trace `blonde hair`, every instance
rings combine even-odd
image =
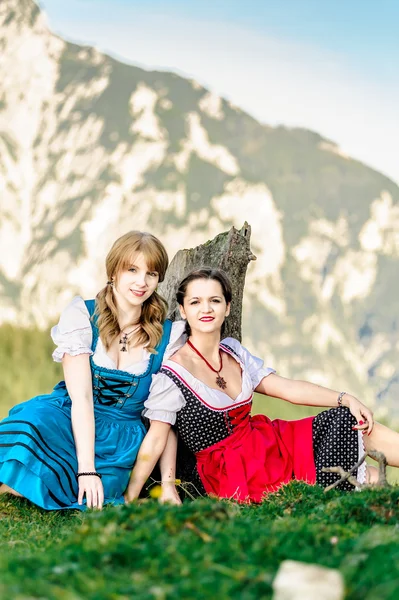
[[[130,268],[138,254],[142,253],[149,269],[159,273],[159,282],[163,281],[168,264],[168,258],[165,248],[156,237],[149,233],[137,231],[130,231],[116,240],[106,258],[106,270],[108,282],[115,278],[124,270]],[[156,353],[155,348],[162,338],[163,330],[162,326],[167,314],[167,303],[155,290],[148,299],[143,303],[139,322],[140,327],[134,338],[134,343],[138,345],[144,345],[149,352]],[[118,314],[112,287],[109,283],[96,295],[96,306],[97,326],[99,330],[99,335],[106,350],[108,350],[112,342],[121,332],[118,321]]]

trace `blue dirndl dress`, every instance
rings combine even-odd
[[[37,396],[12,408],[8,416],[0,424],[0,482],[4,483],[37,505],[47,510],[72,509],[86,509],[85,505],[78,505],[77,458],[71,420],[71,402],[64,380],[56,385],[51,394]],[[157,347],[157,354],[151,354],[147,370],[139,375],[97,366],[90,355],[93,384],[93,393],[95,424],[95,468],[102,475],[105,503],[124,504],[123,494],[139,449],[146,432],[141,416],[145,400],[148,396],[152,375],[159,370],[170,335],[172,323],[168,319],[164,325],[163,337]],[[94,352],[98,339],[98,329],[91,319],[92,334],[92,351]],[[85,302],[90,315],[94,314],[95,300],[89,300]]]

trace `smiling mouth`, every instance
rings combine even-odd
[[[213,321],[214,319],[214,317],[204,317],[200,319],[200,321],[207,322]]]
[[[138,297],[141,297],[147,292],[143,291],[131,290],[132,294]]]

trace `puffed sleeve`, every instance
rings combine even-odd
[[[167,375],[160,373],[153,375],[148,399],[144,403],[145,408],[143,412],[143,416],[151,420],[155,420],[165,422],[174,425],[176,421],[176,414],[185,406],[185,400],[180,390]]]
[[[172,323],[172,325],[169,342],[165,350],[163,361],[167,360],[185,344],[187,340],[187,336],[185,330],[186,321],[180,320]]]
[[[264,367],[264,361],[261,359],[253,355],[243,346],[238,341],[233,338],[226,338],[221,342],[231,348],[238,355],[251,379],[252,383],[253,389],[257,387],[263,378],[271,374],[276,372],[273,368]]]
[[[92,339],[92,330],[90,322],[90,316],[84,301],[81,297],[76,296],[61,314],[58,324],[51,329],[51,336],[57,347],[54,351],[52,357],[55,362],[61,362],[65,353],[74,356],[81,354],[93,354],[91,349]]]

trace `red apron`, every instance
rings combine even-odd
[[[243,502],[260,502],[266,493],[275,491],[283,484],[288,482],[294,478],[312,484],[316,482],[316,474],[313,451],[312,430],[313,417],[292,421],[276,420],[272,421],[262,414],[252,417],[248,415],[237,426],[230,436],[196,454],[198,471],[206,492],[217,497],[230,498]]]

